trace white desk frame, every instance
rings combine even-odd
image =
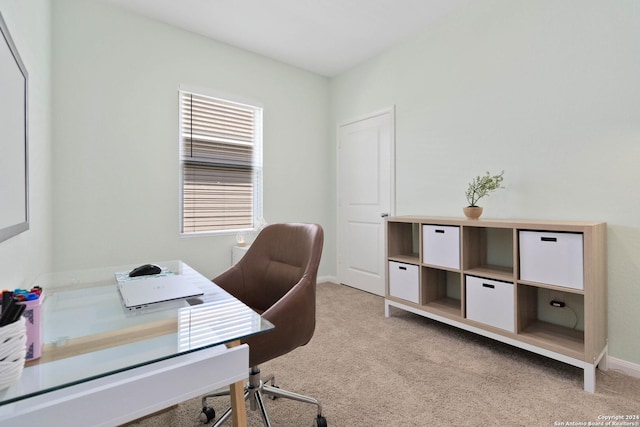
[[[231,348],[220,346],[197,351],[137,368],[12,403],[0,407],[0,427],[48,425],[71,427],[85,427],[89,425],[100,427],[117,426],[211,391],[246,379],[248,375],[249,349],[246,344]]]

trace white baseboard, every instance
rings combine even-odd
[[[333,283],[338,284],[337,278],[334,276],[320,276],[322,277],[317,277],[317,283],[329,282]]]
[[[620,359],[613,357],[607,356],[608,369],[613,370],[619,371],[625,374],[636,378],[640,378],[640,364],[637,364]]]

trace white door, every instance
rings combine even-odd
[[[338,282],[379,295],[385,295],[385,216],[394,213],[394,112],[392,108],[348,123],[338,126]]]

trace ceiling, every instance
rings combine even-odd
[[[453,11],[466,5],[472,0],[101,0],[106,3],[239,47],[321,75],[332,77],[383,51],[424,26],[434,23]]]

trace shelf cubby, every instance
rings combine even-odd
[[[394,222],[390,221],[387,225],[387,244],[388,258],[391,260],[416,264],[420,262],[419,249],[419,224],[403,222]]]
[[[422,267],[422,303],[429,308],[450,316],[462,317],[461,289],[461,277],[460,273],[429,267]]]
[[[517,302],[518,324],[518,334],[543,342],[550,346],[557,346],[562,347],[571,352],[582,355],[584,351],[584,296],[571,292],[563,292],[526,285],[519,285]],[[557,300],[563,303],[565,307],[554,307],[550,305],[551,300]]]
[[[467,274],[505,281],[514,281],[514,230],[510,228],[464,226],[462,232],[462,249],[463,269]]]

